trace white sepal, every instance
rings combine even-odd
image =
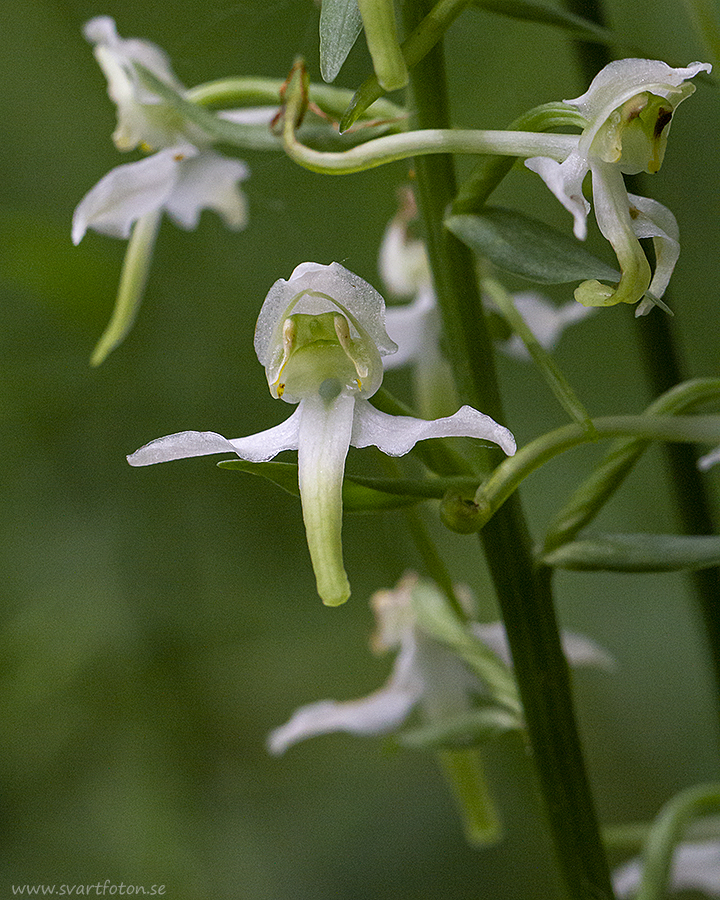
[[[433,438],[443,438],[457,436],[478,438],[498,444],[509,456],[516,452],[516,443],[510,431],[487,416],[468,406],[464,406],[452,416],[431,420],[426,420],[405,416],[391,416],[376,409],[368,402],[358,397],[351,444],[356,447],[376,446],[383,452],[391,456],[401,456],[409,452],[418,441]]]

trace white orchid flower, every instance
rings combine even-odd
[[[375,651],[397,649],[398,653],[389,679],[385,686],[363,698],[345,702],[326,700],[303,706],[295,712],[287,723],[271,732],[268,739],[268,748],[272,754],[281,755],[292,745],[313,736],[337,732],[345,732],[358,735],[381,735],[398,729],[416,707],[420,707],[426,720],[436,723],[471,708],[473,696],[483,693],[484,687],[480,680],[452,650],[433,639],[419,626],[414,609],[412,596],[418,577],[411,574],[404,577],[394,589],[377,592],[370,601],[376,617],[377,629],[371,644]],[[580,635],[567,633],[563,637],[563,645],[569,661],[575,665],[596,665],[610,667],[614,664],[608,654],[595,643]],[[498,622],[485,625],[475,623],[470,626],[474,634],[507,665],[512,665],[504,626]]]
[[[108,81],[108,94],[117,106],[118,122],[113,138],[118,149],[125,151],[139,147],[146,151],[160,151],[145,159],[114,168],[80,202],[73,216],[72,239],[78,245],[89,228],[117,237],[128,238],[133,224],[140,218],[165,210],[183,229],[195,228],[202,208],[216,209],[230,228],[240,229],[247,223],[246,201],[238,186],[248,175],[247,167],[241,161],[228,159],[210,149],[211,139],[197,126],[184,120],[175,110],[143,86],[134,64],[143,65],[160,80],[178,92],[185,90],[173,73],[165,53],[150,41],[119,38],[113,18],[102,16],[85,23],[84,34],[94,46],[94,54]]]
[[[674,850],[669,887],[672,891],[683,891],[698,890],[710,896],[720,896],[720,845],[717,841],[680,843]],[[637,857],[615,870],[612,877],[614,892],[618,898],[632,898],[637,892],[642,879],[643,869],[642,859]]]
[[[361,448],[373,445],[390,456],[406,455],[418,441],[436,437],[467,436],[495,442],[508,454],[516,452],[513,434],[487,416],[465,405],[452,416],[431,421],[382,413],[367,402],[383,381],[382,357],[397,350],[385,329],[385,307],[383,299],[370,285],[338,264],[305,263],[297,267],[289,280],[280,279],[272,286],[259,315],[255,335],[255,350],[265,368],[271,394],[299,407],[283,424],[249,437],[230,440],[211,432],[185,432],[155,440],[127,458],[131,465],[139,466],[176,459],[231,451],[243,459],[258,462],[270,460],[283,450],[298,450],[299,485],[308,543],[320,596],[327,605],[339,605],[347,600],[350,590],[342,559],[341,535],[342,515],[342,486],[346,456],[350,445]]]
[[[610,63],[595,78],[586,93],[565,103],[578,109],[587,122],[575,149],[562,161],[542,156],[526,159],[526,166],[540,175],[550,189],[574,218],[574,234],[582,241],[586,235],[586,218],[591,206],[584,197],[582,187],[586,173],[591,172],[595,215],[600,231],[613,247],[620,263],[621,279],[617,286],[608,286],[594,280],[585,282],[576,289],[575,298],[585,306],[610,306],[621,302],[635,303],[646,297],[636,310],[636,315],[646,314],[665,291],[679,253],[677,224],[671,212],[659,203],[627,193],[622,174],[656,173],[663,161],[671,119],[677,106],[695,90],[688,81],[700,72],[711,72],[711,65],[697,62],[683,68],[672,68],[660,60],[626,59]],[[639,243],[639,238],[653,238],[657,257],[656,269],[652,277],[650,267]]]

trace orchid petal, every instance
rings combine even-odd
[[[390,306],[386,308],[385,325],[388,335],[398,346],[397,352],[384,358],[383,365],[385,370],[393,369],[414,361],[419,362],[424,354],[438,344],[440,327],[435,297],[430,285],[420,290],[413,302],[407,304]]]
[[[720,462],[720,446],[714,450],[698,459],[697,466],[701,471],[705,471]]]
[[[424,242],[408,235],[407,214],[400,213],[390,222],[385,231],[379,253],[378,266],[381,277],[389,292],[398,297],[411,297],[423,286],[431,284],[431,276]]]
[[[558,307],[541,295],[533,292],[520,292],[513,295],[513,301],[517,310],[542,348],[550,352],[557,344],[563,332],[568,325],[586,318],[594,312],[594,308],[583,306],[576,302],[570,302]],[[500,348],[508,355],[518,359],[529,359],[530,355],[519,336],[515,335],[508,340],[501,343]]]
[[[563,651],[569,663],[574,666],[597,666],[603,668],[612,669],[616,663],[607,651],[594,641],[578,633],[563,631],[561,637]],[[513,664],[505,627],[503,623],[499,621],[494,623],[482,624],[471,624],[471,631],[484,643],[509,667]]]
[[[118,120],[113,139],[119,150],[130,150],[142,143],[152,147],[166,147],[176,142],[183,125],[182,120],[171,110],[163,106],[162,101],[144,86],[138,76],[134,66],[138,62],[175,91],[183,92],[184,88],[172,71],[167,55],[156,44],[140,39],[124,39],[119,36],[113,19],[102,15],[87,22],[83,30],[87,40],[94,45],[94,54],[108,82],[108,94],[117,107]]]
[[[193,148],[189,147],[167,149],[142,160],[114,168],[88,192],[75,209],[72,228],[72,239],[77,246],[88,228],[119,238],[128,238],[134,222],[141,217],[162,208],[175,187],[179,172],[178,154],[183,153],[193,155],[198,152]]]
[[[255,334],[255,348],[260,362],[267,368],[271,361],[276,339],[281,332],[284,320],[290,312],[316,315],[329,311],[338,312],[338,304],[342,304],[369,337],[381,356],[395,352],[396,345],[388,336],[385,329],[385,303],[379,293],[361,278],[337,263],[326,265],[314,263],[304,263],[295,268],[289,280],[280,279],[273,284],[263,304],[257,322]],[[326,298],[331,298],[338,303],[333,303]]]
[[[214,432],[201,432],[191,431],[174,434],[154,440],[127,457],[129,464],[135,466],[142,466],[179,459],[229,452],[234,453],[241,458],[254,462],[263,462],[271,459],[283,450],[297,449],[300,420],[299,408],[289,419],[279,425],[248,437],[229,440]]]
[[[674,851],[669,889],[673,891],[696,890],[704,892],[712,896],[720,896],[720,843],[714,841],[702,843],[683,843],[677,846]],[[612,877],[614,892],[619,898],[633,897],[640,886],[643,870],[642,860],[638,857],[615,870]]]
[[[410,640],[404,644],[396,659],[390,679],[384,687],[365,698],[347,702],[322,701],[299,708],[287,723],[271,732],[268,739],[268,748],[273,755],[283,754],[291,745],[310,737],[340,731],[361,735],[375,735],[390,732],[402,724],[423,694],[424,683],[417,673],[415,663],[416,649],[414,641]]]
[[[683,91],[683,83],[697,75],[701,71],[710,72],[712,68],[709,64],[695,62],[684,68],[672,68],[662,61],[642,59],[625,59],[614,61],[607,65],[598,73],[585,93],[578,97],[564,102],[577,108],[591,124],[583,133],[580,146],[582,152],[587,152],[596,134],[611,114],[628,100],[640,93],[647,92],[663,97],[676,105],[688,94]]]
[[[634,233],[638,239],[653,238],[656,261],[655,271],[648,291],[656,298],[661,298],[666,289],[680,253],[679,232],[677,222],[672,212],[660,203],[651,199],[629,194],[629,200],[631,204],[631,215]]]
[[[189,231],[197,227],[201,210],[213,209],[220,215],[227,226],[236,230],[242,229],[247,223],[247,202],[237,183],[248,177],[249,171],[246,165],[239,160],[229,159],[211,151],[205,151],[181,162],[175,186],[165,202],[165,209],[176,224]]]
[[[466,436],[491,441],[497,444],[509,455],[514,455],[516,448],[516,443],[510,431],[487,416],[468,406],[464,406],[452,416],[433,420],[426,420],[405,416],[391,416],[376,409],[367,401],[359,397],[356,401],[355,417],[351,442],[353,446],[360,448],[374,445],[389,456],[401,456],[409,452],[418,441],[438,437]]]
[[[298,478],[307,539],[317,583],[318,594],[326,605],[340,605],[349,598],[350,588],[343,565],[341,537],[342,521],[342,488],[345,462],[350,443],[355,402],[355,396],[343,391],[331,400],[315,394],[301,400],[297,413],[300,418],[298,442]]]
[[[528,169],[537,173],[560,202],[574,216],[574,236],[580,240],[585,240],[587,232],[586,218],[590,210],[590,205],[583,195],[582,184],[589,167],[587,157],[574,151],[561,163],[547,157],[533,157],[526,160],[525,164]]]

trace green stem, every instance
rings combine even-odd
[[[479,488],[474,500],[479,506],[478,528],[489,521],[514,493],[525,478],[552,458],[572,448],[596,440],[582,426],[571,424],[546,433],[523,447],[512,457],[506,459],[495,469],[488,481]],[[720,416],[660,417],[641,415],[637,416],[617,416],[596,418],[591,421],[599,437],[618,437],[635,436],[646,440],[651,439],[674,442],[717,442],[720,437]]]
[[[519,503],[511,502],[480,532],[503,615],[548,819],[568,893],[575,898],[600,898],[613,896],[574,717],[567,664],[562,650],[547,573],[533,568],[529,538]],[[452,158],[442,155],[415,159],[419,199],[425,223],[427,244],[441,313],[461,397],[501,421],[502,412],[489,335],[484,322],[473,256],[469,250],[443,228],[443,217],[457,190]],[[420,128],[444,128],[448,126],[447,94],[441,48],[439,44],[411,72],[411,88]],[[413,29],[428,11],[422,0],[405,0],[404,9],[406,28]]]

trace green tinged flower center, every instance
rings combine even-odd
[[[674,105],[666,99],[648,92],[644,92],[634,96],[612,112],[593,140],[593,152],[606,162],[619,164],[622,171],[627,174],[636,174],[643,171],[653,174],[660,170],[666,149],[668,126],[673,116]],[[683,91],[679,100],[688,95]]]
[[[327,399],[332,399],[343,390],[360,393],[370,374],[372,356],[368,353],[363,341],[352,337],[347,319],[339,313],[329,312],[317,315],[295,314],[285,319],[283,326],[283,355],[277,377],[269,386],[273,396],[280,399],[287,390],[288,395],[299,398],[317,393]]]

